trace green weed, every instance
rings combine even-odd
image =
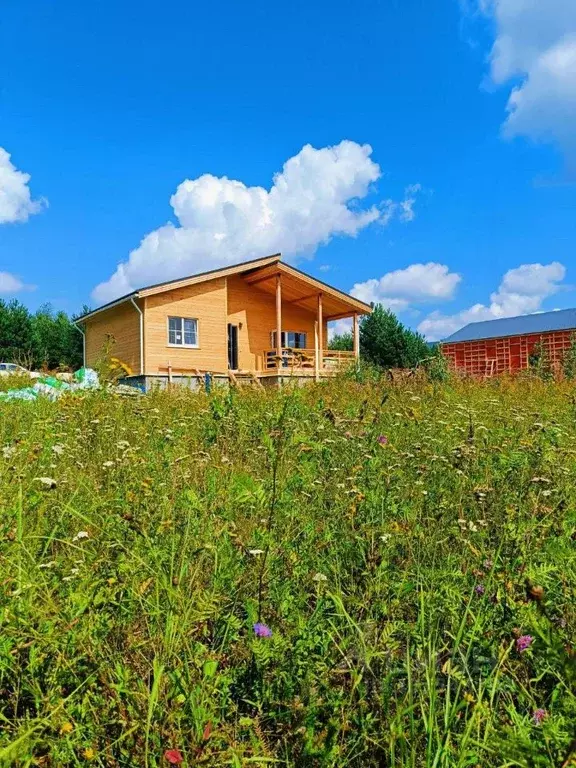
[[[476,382],[389,382],[366,374],[284,392],[159,392],[133,400],[100,391],[48,401],[3,403],[0,409],[0,766],[167,766],[181,754],[184,766],[425,766],[429,768],[568,766],[573,758],[576,716],[574,642],[576,626],[576,413],[572,384],[536,380]],[[259,621],[271,629],[271,637],[257,637],[252,626]]]

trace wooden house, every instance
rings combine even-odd
[[[263,382],[279,383],[287,377],[320,379],[354,363],[359,354],[359,316],[372,312],[370,306],[282,262],[279,254],[139,289],[79,318],[78,324],[84,335],[84,364],[93,367],[107,350],[131,369],[131,380],[148,388],[155,381],[160,384],[181,379],[197,381],[207,373],[234,381],[243,377]],[[327,347],[327,322],[343,318],[353,318],[354,349],[350,352],[330,351]]]

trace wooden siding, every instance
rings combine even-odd
[[[227,277],[228,291],[228,306],[227,323],[238,325],[242,322],[242,328],[238,327],[238,367],[243,370],[264,370],[263,351],[271,348],[270,333],[276,329],[276,314],[275,297],[255,286],[250,285],[239,275]],[[307,333],[307,346],[314,348],[314,326],[316,319],[316,313],[282,300],[282,330],[294,331]],[[327,323],[323,323],[325,344],[327,339]]]
[[[550,364],[555,365],[561,364],[565,352],[571,345],[575,331],[566,330],[544,333],[465,342],[445,343],[441,345],[442,351],[454,368],[471,376],[491,376],[507,372],[513,373],[529,368],[530,357],[541,346]]]
[[[226,278],[217,278],[212,280],[150,295],[145,298],[144,322],[145,326],[145,368],[147,374],[166,373],[169,362],[175,372],[181,370],[185,372],[196,368],[202,371],[227,372],[226,286]],[[199,348],[195,349],[168,345],[167,325],[169,316],[196,318],[198,322],[198,334]]]
[[[140,344],[139,340],[140,316],[132,303],[126,302],[104,311],[87,320],[85,325],[86,341],[86,366],[93,367],[101,359],[107,347],[109,338],[113,342],[110,347],[110,355],[117,358],[130,367],[135,375],[140,374]]]

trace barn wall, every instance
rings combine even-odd
[[[469,375],[478,376],[490,376],[508,372],[513,373],[529,368],[529,360],[538,344],[542,345],[551,363],[561,363],[566,349],[570,347],[575,331],[567,330],[540,334],[534,334],[486,340],[441,344],[442,351],[454,368]]]

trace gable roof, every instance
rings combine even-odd
[[[266,290],[265,281],[275,278],[276,273],[283,273],[316,288],[319,292],[332,297],[340,309],[355,311],[361,314],[370,314],[372,309],[369,305],[293,267],[281,262],[281,253],[269,256],[244,262],[227,267],[219,268],[201,273],[144,287],[125,295],[102,306],[78,318],[76,322],[83,322],[101,312],[128,301],[220,278],[238,274],[255,275],[254,282],[258,282],[260,287]],[[298,303],[302,299],[293,299],[294,303]],[[303,299],[311,298],[306,295]]]
[[[453,343],[482,340],[512,336],[535,334],[556,331],[576,329],[576,309],[566,309],[507,318],[502,318],[474,323],[470,323],[447,338],[442,343]]]

